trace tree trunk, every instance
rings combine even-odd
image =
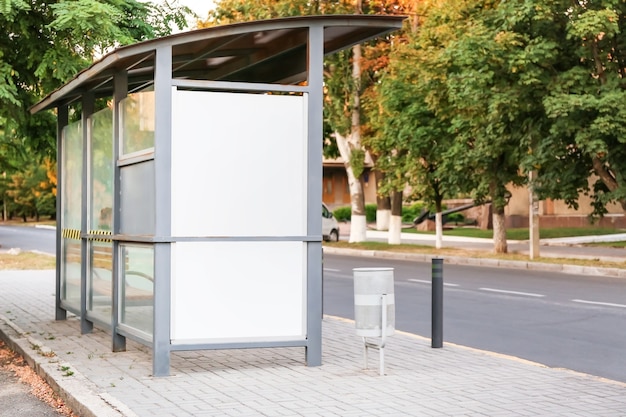
[[[442,201],[441,199],[435,202],[436,209],[435,220],[435,249],[441,249],[443,245],[443,226],[442,205]]]
[[[365,241],[366,237],[366,225],[364,195],[362,185],[360,179],[355,176],[350,162],[352,153],[349,139],[335,132],[335,137],[340,154],[343,160],[347,175],[351,201],[351,222],[349,242],[353,243]]]
[[[435,248],[437,249],[441,249],[443,245],[443,217],[441,212],[437,212],[435,215]]]
[[[388,244],[401,244],[402,217],[402,192],[394,191],[391,197],[391,214],[390,225],[388,235]]]
[[[594,172],[602,181],[607,187],[610,191],[614,191],[619,188],[619,184],[613,174],[604,163],[599,158],[595,157],[591,159],[594,171]],[[617,201],[622,207],[623,210],[626,211],[626,199],[622,199]]]
[[[365,241],[366,237],[366,227],[365,206],[363,188],[360,179],[361,172],[357,177],[351,163],[353,149],[362,149],[360,130],[360,107],[361,45],[356,45],[352,47],[353,58],[352,62],[353,68],[352,74],[354,85],[354,90],[352,96],[351,121],[351,132],[346,136],[342,136],[339,132],[335,132],[335,137],[340,154],[344,162],[350,191],[351,201],[351,228],[349,242],[353,243]],[[361,6],[359,1],[357,7]]]
[[[494,252],[497,253],[508,253],[506,234],[505,219],[504,208],[500,208],[493,205],[493,230]]]
[[[380,231],[389,230],[389,224],[391,213],[391,201],[389,196],[377,196],[376,226],[376,229]],[[377,186],[378,190],[378,181],[379,175],[383,175],[377,171],[376,174]]]
[[[382,231],[389,230],[389,222],[391,214],[391,201],[389,195],[382,195],[378,194],[378,190],[380,190],[385,178],[385,173],[379,170],[374,168],[372,172],[375,180],[377,195],[376,199],[377,203],[376,218],[376,230]],[[378,156],[372,153],[371,155],[375,167],[376,167],[378,160]]]

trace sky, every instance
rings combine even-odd
[[[209,10],[213,7],[214,1],[212,0],[179,0],[180,4],[187,6],[193,10],[199,17],[201,19],[206,19]]]

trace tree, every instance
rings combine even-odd
[[[395,34],[363,45],[356,45],[352,48],[350,60],[343,59],[343,64],[350,62],[349,68],[336,63],[335,68],[343,68],[329,77],[326,85],[334,105],[326,106],[325,113],[330,121],[334,131],[333,135],[345,165],[351,197],[351,227],[350,242],[364,241],[366,237],[366,222],[362,175],[366,152],[371,151],[372,158],[377,161],[378,157],[371,143],[376,134],[376,127],[371,123],[378,113],[378,99],[375,89],[383,70],[388,63],[388,56],[393,39],[399,39]],[[415,1],[399,1],[365,2],[357,0],[355,7],[355,14],[401,14],[413,10]],[[391,206],[393,214],[392,219],[399,219],[401,211],[401,199],[393,197]],[[377,214],[382,212],[388,198],[378,193],[378,207]],[[395,231],[399,241],[400,226],[395,221]],[[376,170],[383,178],[385,174],[379,166]],[[337,88],[338,83],[343,89]],[[344,123],[348,119],[350,123]]]
[[[521,167],[528,165],[528,152],[547,132],[545,112],[539,104],[551,79],[551,71],[555,63],[553,38],[544,39],[538,34],[545,30],[550,16],[529,2],[458,1],[428,2],[416,47],[416,53],[401,71],[411,71],[410,65],[421,68],[403,81],[404,89],[413,89],[417,99],[417,110],[406,104],[402,114],[407,116],[417,148],[411,150],[415,166],[400,168],[410,172],[421,173],[420,182],[428,184],[431,194],[428,198],[436,202],[445,191],[460,191],[471,195],[475,202],[491,202],[493,210],[494,251],[507,252],[504,210],[508,202],[507,186],[524,184],[527,178]],[[437,148],[441,141],[445,150],[438,159],[427,151]],[[386,95],[387,105],[394,105],[396,91]],[[396,127],[395,132],[402,132],[401,127]]]
[[[601,216],[607,212],[606,205],[617,201],[626,212],[626,114],[623,104],[626,100],[626,40],[623,35],[626,30],[626,3],[613,1],[563,3],[561,9],[552,14],[552,25],[559,28],[563,35],[559,50],[560,67],[543,101],[547,114],[551,121],[550,132],[536,149],[534,162],[539,168],[538,172],[537,189],[540,196],[564,199],[571,206],[578,208],[578,197],[581,193],[588,194],[592,197],[593,215]],[[594,175],[590,186],[590,174]],[[544,1],[536,3],[543,5]]]
[[[36,221],[39,221],[41,215],[49,215],[54,217],[55,212],[56,192],[56,176],[51,175],[51,170],[56,169],[55,165],[47,156],[39,163],[31,162],[21,170],[11,175],[7,184],[6,195],[12,199],[13,207],[14,211],[22,217],[25,222],[28,217],[34,216]]]
[[[380,103],[381,107],[379,136],[371,145],[381,154],[386,155],[378,159],[378,165],[387,175],[381,192],[388,190],[399,192],[409,183],[412,191],[411,199],[419,199],[424,201],[430,210],[436,212],[436,247],[441,249],[443,224],[441,215],[444,196],[454,194],[454,189],[449,181],[450,176],[440,170],[446,153],[453,141],[453,136],[449,133],[450,123],[445,119],[440,119],[428,105],[428,95],[436,89],[444,88],[444,83],[427,68],[428,62],[436,62],[436,52],[423,47],[421,39],[428,36],[428,27],[424,27],[408,44],[397,47],[391,57],[391,63],[379,87]],[[389,243],[399,243],[400,226],[390,228]],[[395,222],[401,222],[401,213],[396,213]],[[397,236],[393,236],[392,229]]]
[[[3,140],[29,147],[32,152],[54,154],[55,145],[55,120],[51,112],[41,112],[34,116],[29,114],[28,108],[90,64],[94,58],[114,47],[169,34],[174,23],[181,29],[186,25],[186,16],[192,12],[188,8],[165,2],[160,5],[132,0],[78,0],[62,2],[43,0],[28,2],[21,0],[5,0],[0,5],[0,24],[3,28],[3,34],[0,38],[0,118],[3,122]]]
[[[175,24],[181,30],[186,24],[186,17],[192,12],[186,7],[179,7],[175,2],[158,4],[133,0],[79,0],[59,2],[48,0],[5,0],[0,2],[0,24],[3,28],[3,33],[0,37],[0,171],[9,174],[13,181],[12,195],[20,204],[24,213],[48,213],[54,202],[53,194],[48,190],[38,189],[31,181],[40,182],[40,168],[32,161],[43,161],[50,168],[54,163],[56,144],[56,121],[52,112],[42,112],[31,116],[28,109],[45,95],[61,85],[90,64],[97,57],[114,47],[170,34]]]

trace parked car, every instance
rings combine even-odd
[[[337,221],[333,214],[326,205],[322,203],[322,236],[325,241],[330,241],[337,242],[339,239],[339,226]]]

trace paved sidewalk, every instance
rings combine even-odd
[[[513,358],[445,343],[443,349],[432,349],[428,339],[400,332],[390,338],[386,352],[386,376],[377,375],[378,355],[374,351],[370,357],[371,370],[362,370],[362,346],[351,321],[325,316],[323,324],[323,366],[305,367],[303,348],[288,348],[182,352],[172,354],[172,377],[151,378],[151,356],[148,348],[129,342],[127,352],[114,353],[110,352],[110,335],[99,330],[80,336],[78,319],[71,317],[66,321],[54,321],[54,273],[50,271],[2,271],[0,278],[0,334],[35,364],[35,368],[70,399],[70,403],[82,416],[294,416],[382,416],[391,415],[436,416],[626,416],[626,384],[602,379],[566,370],[550,368]]]

